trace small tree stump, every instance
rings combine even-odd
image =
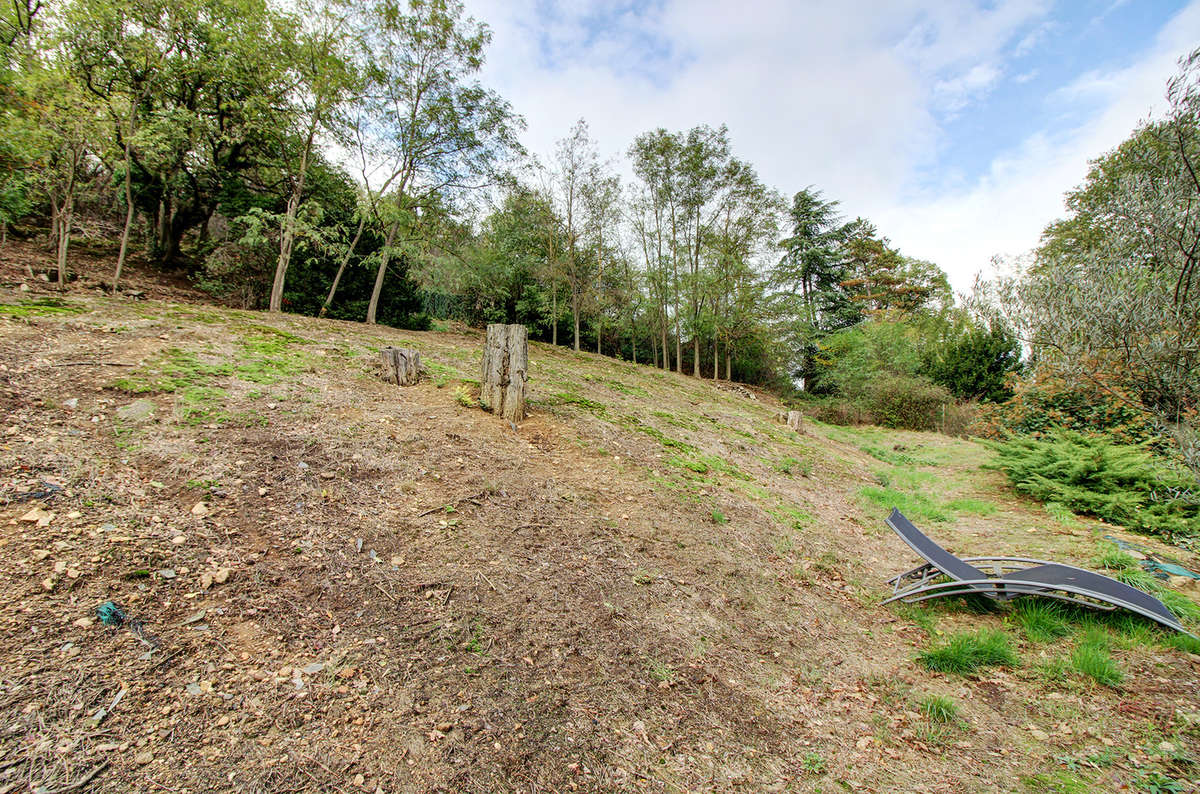
[[[481,367],[481,387],[480,402],[495,414],[513,423],[522,421],[525,417],[525,390],[527,378],[528,356],[527,329],[522,325],[488,324],[486,340]]]
[[[389,347],[380,349],[380,357],[382,368],[382,377],[384,381],[401,386],[413,385],[418,382],[420,371],[420,355],[418,350]]]
[[[802,419],[803,415],[801,411],[788,411],[786,423],[788,427],[798,432],[802,432]]]

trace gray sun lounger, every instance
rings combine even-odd
[[[885,521],[926,563],[894,577],[888,582],[894,585],[894,595],[883,603],[898,601],[913,603],[939,597],[975,594],[999,601],[1006,601],[1020,596],[1031,595],[1057,599],[1094,609],[1109,611],[1119,608],[1133,612],[1180,632],[1190,635],[1177,618],[1161,601],[1145,592],[1106,576],[1077,567],[1022,557],[982,557],[960,558],[947,551],[924,534],[896,508]]]

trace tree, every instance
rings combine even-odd
[[[606,164],[598,164],[581,187],[581,196],[586,218],[584,227],[593,237],[593,248],[596,258],[596,279],[592,294],[595,302],[596,344],[597,355],[602,353],[602,337],[604,313],[610,290],[605,283],[605,267],[606,259],[605,236],[608,231],[610,247],[615,237],[614,227],[620,220],[619,206],[622,196],[619,177],[609,172]]]
[[[1143,122],[1120,147],[1094,162],[1084,184],[1067,195],[1069,216],[1047,228],[1041,245],[1015,277],[998,279],[985,294],[983,302],[1006,317],[1033,352],[1037,367],[1072,382],[1084,382],[1151,412],[1175,441],[1186,463],[1200,473],[1200,441],[1197,431],[1200,394],[1200,290],[1195,283],[1200,244],[1200,54],[1199,50],[1180,60],[1180,71],[1167,85],[1168,112],[1165,118]]]
[[[307,23],[305,29],[299,31],[288,55],[291,65],[293,108],[286,116],[287,124],[280,132],[281,149],[297,149],[290,157],[285,155],[285,171],[291,188],[281,226],[279,250],[268,310],[276,312],[281,310],[285,280],[297,233],[297,214],[304,195],[309,168],[314,159],[317,135],[323,130],[335,131],[340,107],[354,87],[355,75],[344,48],[347,19],[328,4],[314,6],[307,0],[301,6],[301,19]]]
[[[357,20],[367,62],[368,98],[366,104],[370,117],[367,135],[373,139],[372,151],[380,157],[391,192],[387,195],[387,236],[379,261],[365,321],[374,323],[390,257],[412,251],[413,238],[398,233],[419,230],[419,212],[430,207],[436,195],[444,198],[488,184],[498,164],[521,150],[515,136],[523,121],[500,96],[476,82],[491,35],[486,26],[464,15],[462,3],[451,0],[373,0]]]
[[[963,333],[932,350],[923,368],[932,381],[944,386],[959,399],[974,399],[1000,403],[1013,395],[1008,376],[1020,369],[1021,349],[1020,342],[1010,330],[997,322],[990,325],[974,325],[967,328]]]
[[[581,306],[591,280],[587,260],[582,256],[579,244],[583,226],[581,212],[585,194],[596,180],[599,160],[594,142],[589,138],[587,122],[580,118],[567,135],[556,144],[555,167],[555,179],[558,190],[560,207],[565,226],[566,241],[566,275],[570,293],[574,333],[573,346],[575,351],[580,351],[580,334]]]
[[[629,150],[634,172],[642,184],[637,226],[650,286],[656,297],[659,331],[661,335],[662,367],[669,370],[671,363],[668,341],[669,329],[673,324],[675,340],[675,370],[682,373],[682,336],[680,332],[679,226],[680,216],[679,162],[682,144],[679,136],[660,128],[637,136]]]

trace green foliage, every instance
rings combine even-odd
[[[956,722],[959,716],[959,708],[950,697],[930,694],[923,698],[918,704],[919,711],[932,721],[938,723],[951,723]]]
[[[1007,400],[1013,393],[1009,384],[1010,374],[1019,370],[1021,353],[1020,343],[1009,330],[997,323],[990,328],[972,326],[959,336],[951,339],[932,349],[924,366],[924,372],[932,381],[943,386],[959,399],[975,399],[998,403]]]
[[[1150,454],[1142,447],[1119,445],[1106,440],[1068,431],[1056,431],[1044,439],[1020,438],[990,445],[997,453],[996,467],[1005,472],[1017,490],[1044,501],[1059,503],[1078,513],[1088,514],[1139,531],[1170,536],[1200,535],[1200,504],[1177,495],[1196,485],[1193,478]]]
[[[1035,642],[1048,642],[1065,636],[1071,632],[1065,620],[1062,607],[1056,602],[1033,598],[1022,598],[1017,603],[1012,618],[1029,640]]]
[[[1101,686],[1116,687],[1122,683],[1124,675],[1111,657],[1109,637],[1100,629],[1089,629],[1079,641],[1070,657],[1072,667],[1079,673],[1092,679]]]
[[[991,629],[983,629],[970,633],[958,633],[950,636],[944,644],[918,654],[918,661],[929,670],[960,675],[967,675],[988,666],[1000,666],[1009,667],[1017,665],[1018,660],[1007,636],[1002,632]]]
[[[951,400],[949,393],[942,387],[918,377],[893,376],[879,378],[866,387],[867,400],[866,404],[877,424],[888,427],[916,430],[937,430],[944,408]]]
[[[889,511],[895,507],[911,519],[942,523],[951,520],[952,515],[947,509],[925,493],[912,493],[894,488],[869,486],[861,489],[860,494],[877,507]]]
[[[20,302],[15,304],[0,304],[0,316],[21,319],[40,316],[53,316],[79,314],[87,310],[83,307],[54,297],[45,297]]]

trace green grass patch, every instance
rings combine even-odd
[[[975,498],[958,498],[945,503],[944,508],[960,514],[984,516],[994,514],[998,509],[994,503],[988,501]]]
[[[572,405],[583,409],[591,413],[598,418],[604,418],[607,412],[606,407],[601,403],[581,396],[573,392],[563,392],[552,395],[550,405]]]
[[[952,699],[948,697],[930,694],[923,698],[918,704],[919,711],[932,721],[938,723],[951,723],[957,721],[959,714],[959,709]]]
[[[225,423],[231,418],[225,406],[229,394],[223,389],[206,386],[188,386],[178,393],[178,407],[180,418],[185,422],[192,425]]]
[[[0,304],[0,316],[16,319],[22,319],[45,316],[58,316],[79,314],[88,311],[85,307],[70,303],[60,298],[52,297],[42,297],[11,304]]]
[[[176,348],[170,348],[154,357],[128,375],[110,382],[110,388],[131,394],[174,393],[189,387],[205,386],[211,379],[231,375],[232,369],[227,362],[213,363],[203,361],[194,353]]]
[[[1123,682],[1124,676],[1111,655],[1111,643],[1107,634],[1100,629],[1088,629],[1080,639],[1070,657],[1071,665],[1074,670],[1101,685],[1116,688]]]
[[[1007,636],[1003,632],[992,629],[982,629],[978,631],[951,635],[943,645],[925,651],[918,655],[918,661],[929,670],[960,675],[967,675],[988,666],[1000,666],[1009,667],[1017,665],[1018,659]]]
[[[1056,771],[1036,774],[1019,778],[1028,791],[1040,794],[1091,794],[1095,789],[1092,782],[1073,773],[1066,771]]]
[[[1011,620],[1019,626],[1026,638],[1033,642],[1048,642],[1068,635],[1071,630],[1064,618],[1064,611],[1057,603],[1036,598],[1022,598],[1017,603]]]
[[[890,511],[893,507],[897,508],[912,520],[923,520],[935,522],[948,522],[952,517],[946,510],[927,495],[920,493],[911,493],[888,486],[882,487],[869,486],[860,490],[860,495],[870,503],[886,511]]]
[[[807,477],[811,475],[813,468],[812,462],[808,460],[804,460],[789,456],[787,456],[771,465],[778,472],[791,476],[797,475]]]

